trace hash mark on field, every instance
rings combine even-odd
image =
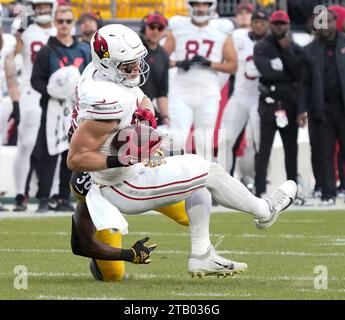
[[[106,296],[98,297],[82,297],[64,296],[59,296],[61,295],[54,296],[44,295],[40,295],[36,297],[36,299],[43,300],[127,300],[126,298],[122,297],[104,297]]]
[[[315,277],[309,276],[292,276],[286,275],[266,277],[267,276],[255,276],[240,274],[237,279],[255,280],[274,281],[313,281]],[[145,273],[141,273],[139,274],[132,274],[133,278],[136,279],[149,279],[147,280],[154,279],[159,279],[176,278],[182,275],[176,274]],[[345,277],[343,277],[339,278],[333,276],[328,278],[329,281],[345,281]]]
[[[294,289],[298,292],[304,292],[321,293],[335,292],[339,293],[345,293],[345,289],[319,289],[321,290],[313,289],[307,289],[303,288],[301,289]]]
[[[190,297],[249,297],[253,295],[249,293],[216,293],[208,292],[196,293],[192,293],[176,292],[172,291],[171,295],[175,296]]]

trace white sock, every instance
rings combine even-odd
[[[254,196],[243,184],[228,174],[220,165],[213,163],[210,168],[209,174],[207,178],[207,184],[206,186],[218,203],[227,208],[238,210],[251,214],[257,218],[264,218],[270,216],[270,209],[267,201]]]
[[[186,210],[188,215],[190,227],[191,241],[191,254],[196,255],[202,255],[206,253],[208,249],[211,244],[209,234],[209,224],[211,212],[211,196],[206,188],[197,191],[192,194],[186,201]]]

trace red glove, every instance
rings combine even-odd
[[[138,109],[134,112],[133,117],[132,124],[143,122],[148,122],[149,126],[155,129],[157,128],[157,121],[155,115],[148,109]]]

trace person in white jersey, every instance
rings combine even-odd
[[[227,19],[220,19],[216,17],[217,0],[197,0],[193,1],[187,0],[190,17],[176,16],[169,19],[169,29],[166,40],[163,46],[169,55],[174,54],[175,61],[171,61],[171,67],[177,67],[178,69],[172,85],[174,89],[174,94],[169,100],[171,123],[171,133],[176,133],[176,140],[178,139],[185,145],[191,128],[194,123],[196,149],[196,153],[206,158],[211,157],[214,135],[214,131],[219,110],[219,104],[221,97],[221,89],[218,76],[219,72],[231,74],[237,71],[237,58],[231,35],[234,28],[232,22]]]
[[[15,62],[14,61],[16,44],[17,44],[15,37],[2,31],[2,6],[0,3],[0,71],[1,69],[0,78],[0,149],[2,144],[4,134],[5,134],[9,126],[17,126],[20,122],[20,117],[19,102],[20,96],[18,84],[17,79]],[[6,81],[9,97],[11,98],[13,106],[12,111],[8,119],[6,112],[4,112],[3,95],[2,89],[4,84],[4,81]],[[7,211],[7,210],[0,201],[0,211]],[[1,180],[0,182],[0,191],[1,189]],[[1,163],[0,168],[1,170]]]
[[[116,229],[123,233],[127,231],[128,225],[122,214],[137,214],[185,200],[190,225],[192,250],[188,265],[188,271],[193,275],[227,275],[240,272],[247,268],[247,264],[232,261],[219,256],[212,245],[209,238],[210,200],[209,190],[217,201],[224,206],[252,214],[258,229],[267,229],[276,221],[280,213],[290,205],[297,192],[297,185],[292,181],[284,182],[269,199],[261,199],[254,196],[238,181],[230,176],[220,165],[204,160],[201,156],[190,154],[168,157],[158,166],[153,167],[147,166],[137,158],[137,153],[114,153],[114,138],[133,123],[133,119],[154,118],[152,104],[139,88],[147,76],[148,68],[144,60],[147,51],[139,37],[134,31],[120,24],[110,24],[98,30],[91,41],[92,61],[84,71],[79,81],[77,92],[78,105],[75,111],[79,114],[73,123],[74,131],[71,139],[67,162],[70,169],[79,172],[90,172],[93,181],[92,186],[86,197],[88,212],[76,210],[72,220],[72,249],[74,253],[94,259],[134,261],[144,264],[150,253],[145,251],[145,259],[136,256],[135,250],[119,250],[98,241],[94,237],[95,230]],[[138,112],[142,117],[137,117]]]
[[[237,29],[233,32],[233,37],[238,59],[238,69],[235,76],[234,91],[225,108],[222,120],[221,128],[225,130],[226,136],[226,171],[229,173],[233,165],[233,149],[239,136],[247,124],[246,135],[247,152],[252,150],[250,160],[252,171],[252,178],[255,178],[254,168],[255,168],[254,156],[259,147],[260,139],[260,120],[258,112],[259,96],[259,73],[255,66],[253,59],[254,46],[256,42],[265,36],[269,30],[268,15],[262,10],[258,10],[252,14],[251,30],[243,28]]]
[[[34,11],[34,23],[30,24],[23,32],[21,36],[18,40],[17,52],[21,52],[23,59],[23,68],[22,72],[23,78],[23,83],[21,99],[21,116],[22,120],[18,129],[18,135],[17,152],[14,164],[14,170],[15,188],[16,194],[14,211],[26,211],[26,206],[25,189],[30,168],[30,157],[36,142],[38,131],[40,126],[41,112],[41,108],[39,103],[41,95],[37,91],[33,89],[30,83],[33,65],[37,54],[40,50],[47,42],[50,36],[56,35],[56,29],[53,25],[53,12],[56,4],[56,0],[31,0],[31,4]]]

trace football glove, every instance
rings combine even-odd
[[[165,164],[166,164],[166,161],[162,149],[157,149],[154,155],[148,159],[147,158],[144,162],[144,166],[152,168]]]
[[[181,61],[177,61],[176,63],[176,67],[181,68],[186,71],[188,71],[193,63],[191,60],[187,59]]]
[[[157,121],[155,115],[148,109],[137,109],[133,115],[132,124],[143,122],[148,122],[149,126],[150,126],[155,129],[157,128]]]
[[[199,55],[195,55],[192,59],[192,61],[194,64],[198,64],[202,66],[209,67],[211,66],[211,61],[204,57]]]
[[[157,246],[156,244],[153,244],[149,246],[145,246],[144,243],[148,241],[151,238],[147,237],[143,239],[136,242],[130,249],[134,255],[131,261],[129,261],[135,264],[148,264],[152,261],[149,259],[152,252]]]

